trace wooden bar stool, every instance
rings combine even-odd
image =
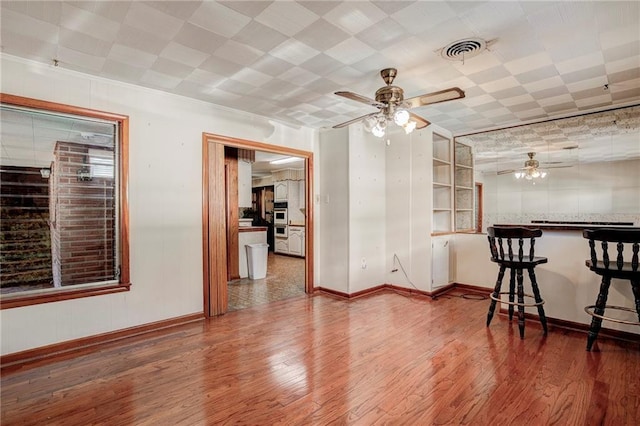
[[[501,265],[494,290],[490,297],[491,301],[486,324],[488,328],[493,317],[497,301],[508,304],[509,320],[513,318],[514,305],[518,307],[518,322],[520,338],[524,338],[525,307],[537,307],[540,321],[543,327],[544,335],[547,335],[547,323],[543,306],[544,302],[541,297],[535,275],[534,269],[537,265],[549,262],[546,257],[536,257],[534,253],[535,238],[542,236],[542,231],[538,229],[531,229],[519,227],[489,227],[487,231],[489,244],[491,252],[491,261]],[[531,284],[533,295],[525,294],[523,286],[523,269],[527,269]],[[508,292],[501,292],[502,281],[507,268],[510,268],[510,283]],[[502,294],[507,294],[510,301],[504,302],[499,298]],[[518,245],[517,252],[514,255],[513,241],[516,240]],[[534,303],[525,303],[525,297],[534,299]],[[504,242],[506,238],[507,252],[505,254]],[[528,245],[528,255],[524,254],[526,245]],[[517,277],[517,292],[516,289],[516,275]],[[517,294],[517,301],[514,300]]]
[[[585,307],[585,312],[593,317],[590,326],[586,348],[589,352],[597,337],[603,319],[624,324],[640,325],[640,279],[639,256],[640,230],[628,230],[616,228],[603,228],[596,230],[583,230],[583,237],[589,240],[590,252],[590,258],[585,263],[589,269],[602,277],[599,293],[597,297],[596,304]],[[635,312],[632,308],[606,305],[610,283],[612,278],[630,281],[635,300],[635,311],[638,316],[639,322],[622,320],[604,316],[605,309],[609,309]],[[616,249],[615,260],[611,262],[608,250],[609,243],[615,244]],[[596,241],[600,242],[601,250],[599,259],[596,247]],[[624,255],[626,251],[627,259],[631,258],[629,262],[625,262]]]

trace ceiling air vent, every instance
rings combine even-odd
[[[485,40],[478,38],[469,38],[467,39],[459,40],[451,43],[442,48],[440,54],[445,59],[453,61],[460,61],[464,62],[464,60],[477,56],[487,48],[487,43]]]

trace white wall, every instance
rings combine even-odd
[[[322,216],[320,238],[320,286],[351,294],[382,284],[390,283],[402,287],[431,291],[431,218],[432,142],[434,126],[406,135],[402,132],[393,132],[383,139],[374,137],[357,124],[349,127],[348,133],[343,130],[327,130],[320,134],[320,169],[321,183],[318,195]],[[446,130],[437,128],[441,134],[449,134]]]
[[[536,241],[536,255],[548,257],[549,262],[535,267],[536,276],[542,297],[545,301],[544,307],[546,316],[589,325],[592,317],[584,312],[584,307],[595,304],[600,282],[599,277],[585,266],[585,260],[589,258],[588,241],[583,238],[581,231],[543,231],[543,236]],[[499,267],[490,261],[490,253],[486,234],[455,234],[457,259],[456,282],[471,285],[494,289]],[[613,280],[607,304],[634,308],[634,299],[629,281]],[[638,328],[606,321],[602,325],[607,328],[638,333]],[[637,316],[625,313],[619,314],[614,312],[613,316],[630,320],[637,320]],[[508,291],[509,274],[505,274],[502,291]],[[525,292],[531,294],[529,278],[525,273]],[[536,308],[526,308],[526,311],[537,315]]]
[[[409,280],[419,289],[428,291],[430,280],[430,257],[431,153],[431,129],[417,131],[408,136],[401,132],[395,132],[382,139],[374,137],[357,124],[347,130],[328,130],[320,134],[320,154],[321,182],[318,199],[322,213],[321,230],[320,286],[351,294],[386,283],[411,288]],[[408,279],[403,274],[390,272],[395,266],[393,254],[397,254],[408,275]]]
[[[348,172],[349,198],[349,293],[355,293],[385,283],[386,258],[385,237],[386,198],[385,193],[385,167],[386,145],[383,139],[378,138],[369,133],[364,131],[361,125],[351,125],[349,129],[349,168]]]
[[[90,76],[1,54],[2,92],[16,95],[128,115],[130,119],[130,165],[129,182],[131,291],[121,293],[1,310],[1,353],[5,354],[203,311],[202,270],[202,230],[201,217],[202,195],[202,131],[312,151],[317,144],[317,131],[307,128],[295,128],[204,102]]]
[[[433,125],[425,129],[415,131],[408,136],[401,133],[391,135],[391,143],[386,150],[387,180],[386,193],[387,199],[386,208],[387,214],[386,221],[387,231],[386,235],[387,257],[386,282],[400,287],[415,288],[424,291],[431,291],[431,218],[432,192],[431,188],[432,174],[432,157]]]
[[[318,186],[314,200],[316,216],[320,218],[314,222],[319,224],[316,242],[318,256],[315,263],[315,267],[318,272],[318,280],[314,285],[344,293],[349,293],[349,274],[348,270],[349,256],[349,187],[348,183],[349,175],[349,136],[348,129],[343,129],[324,131],[319,134],[319,155],[318,166],[319,172]]]

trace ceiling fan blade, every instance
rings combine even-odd
[[[465,92],[455,86],[454,88],[447,89],[440,91],[430,93],[410,98],[404,100],[404,103],[409,105],[409,108],[414,108],[422,106],[441,102],[463,98],[465,97]]]
[[[501,175],[514,173],[517,170],[513,170],[514,169],[510,170],[502,170],[497,172],[497,175]]]
[[[359,102],[373,106],[378,108],[382,108],[386,105],[375,100],[352,92],[346,91],[339,91],[334,93],[339,96],[340,96]]]
[[[557,165],[545,166],[541,167],[541,169],[545,169],[562,168],[569,168],[575,166],[571,164],[566,164],[564,165]]]
[[[413,113],[410,113],[410,117],[417,123],[416,126],[417,129],[421,129],[426,127],[430,125],[431,123],[425,119]]]
[[[357,122],[362,120],[368,117],[377,115],[378,113],[379,112],[375,112],[373,113],[367,114],[363,116],[358,117],[343,123],[338,124],[333,126],[333,128],[341,128]]]

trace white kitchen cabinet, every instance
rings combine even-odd
[[[239,159],[238,164],[238,206],[248,208],[252,207],[252,179],[251,175],[252,171],[252,167],[251,163]]]
[[[288,199],[289,219],[295,219],[295,217],[298,213],[298,185],[299,181],[289,180],[291,181],[287,181],[288,185]],[[295,210],[295,212],[292,211]],[[293,220],[296,221],[298,220]]]
[[[274,185],[274,202],[284,202],[288,201],[289,195],[289,181],[276,181]]]
[[[288,242],[289,254],[294,255],[301,256],[305,256],[305,228],[296,226],[289,226],[289,235]]]
[[[284,238],[276,237],[275,240],[275,245],[274,252],[277,253],[289,254],[289,249],[288,238]]]
[[[444,236],[432,237],[432,291],[436,289],[447,285],[453,282],[453,276],[450,258],[452,247],[452,239],[450,235],[446,235]]]
[[[298,207],[301,208],[305,208],[306,190],[305,180],[300,180],[302,181],[298,181]]]

